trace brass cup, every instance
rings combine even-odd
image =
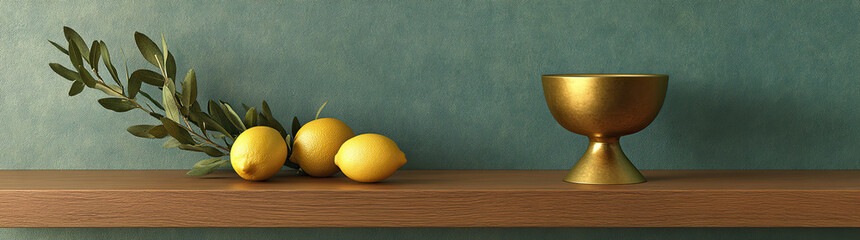
[[[638,132],[646,127],[655,119],[661,108],[666,94],[668,83],[668,75],[613,74],[566,74],[562,75],[542,75],[542,83],[548,107],[556,121],[567,130],[588,137],[590,142],[586,152],[573,167],[563,180],[567,182],[586,184],[629,184],[646,182],[646,180],[620,149],[619,137]]]

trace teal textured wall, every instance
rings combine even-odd
[[[154,37],[163,32],[177,58],[180,73],[195,69],[202,98],[254,104],[266,99],[282,122],[295,115],[306,122],[325,99],[330,102],[321,116],[341,118],[358,133],[376,132],[389,136],[398,143],[409,159],[405,169],[567,169],[581,155],[587,139],[565,131],[553,120],[544,103],[539,75],[554,73],[658,73],[670,75],[670,87],[663,110],[651,126],[641,132],[621,139],[627,153],[640,169],[855,169],[860,167],[860,109],[860,73],[860,1],[346,1],[30,1],[4,0],[0,9],[0,123],[0,135],[7,140],[0,147],[0,169],[184,169],[206,156],[162,149],[159,142],[132,137],[124,130],[128,125],[151,123],[152,119],[140,112],[120,114],[104,110],[95,102],[103,93],[88,89],[77,97],[67,97],[69,83],[50,71],[47,62],[67,63],[68,59],[48,44],[47,40],[63,41],[62,25],[73,27],[88,41],[102,38],[109,46],[116,64],[123,47],[133,69],[149,67],[135,49],[132,32],[140,31]],[[251,235],[262,238],[355,236],[360,237],[427,237],[438,231],[453,238],[532,238],[603,237],[609,236],[659,238],[663,236],[687,237],[768,236],[798,237],[825,234],[836,237],[859,233],[854,229],[251,229],[0,229],[0,238],[95,238],[117,233],[129,238],[194,237],[230,238]]]

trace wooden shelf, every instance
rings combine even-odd
[[[0,227],[860,227],[860,170],[811,171],[753,170],[746,171],[726,170],[642,171],[650,182],[636,185],[580,185],[561,182],[566,171],[548,170],[400,170],[385,183],[365,184],[353,182],[343,177],[323,178],[300,177],[284,173],[268,182],[250,182],[239,179],[233,172],[219,172],[206,178],[194,178],[175,170],[129,171],[39,170],[1,170],[0,175]]]

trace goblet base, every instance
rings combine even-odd
[[[599,139],[590,138],[589,146],[586,152],[567,174],[563,181],[574,183],[583,184],[633,184],[647,182],[644,177],[630,161],[623,152],[617,138]]]

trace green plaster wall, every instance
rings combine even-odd
[[[117,114],[103,109],[95,102],[102,93],[88,89],[77,97],[66,96],[70,83],[53,74],[46,63],[69,61],[46,41],[63,41],[62,25],[73,27],[88,41],[99,37],[109,44],[115,64],[124,48],[134,69],[148,66],[135,49],[132,32],[140,31],[154,37],[164,32],[177,59],[180,74],[195,68],[202,98],[256,104],[265,99],[272,105],[276,116],[285,121],[294,114],[307,121],[325,99],[330,102],[321,116],[341,118],[358,133],[375,132],[389,136],[398,143],[409,159],[404,169],[567,169],[584,150],[586,139],[565,131],[554,121],[544,103],[539,75],[554,73],[658,73],[670,75],[670,87],[663,110],[651,126],[641,132],[621,139],[627,153],[640,169],[857,169],[860,165],[860,85],[858,81],[860,41],[860,1],[396,1],[33,1],[3,0],[0,9],[0,134],[6,139],[0,146],[0,169],[184,169],[206,156],[162,149],[159,142],[132,137],[123,130],[129,125],[152,122],[144,113]],[[321,229],[0,229],[0,239],[163,238],[321,238],[349,236],[360,238],[608,238],[804,238],[857,236],[856,229]]]

